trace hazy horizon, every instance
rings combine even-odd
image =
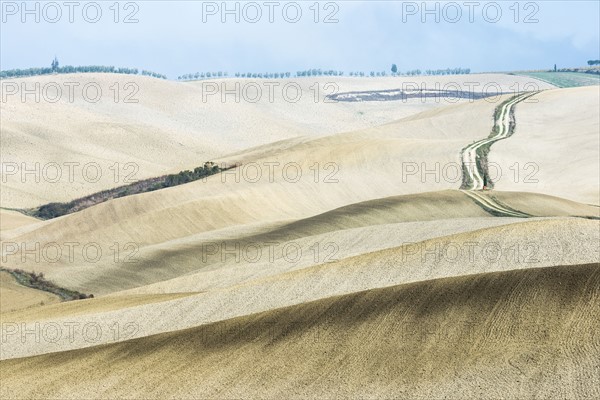
[[[77,2],[73,7],[67,2],[24,2],[2,1],[0,66],[2,70],[48,66],[56,55],[61,65],[111,65],[117,67],[133,67],[165,74],[172,80],[186,73],[226,71],[231,75],[237,72],[292,72],[313,68],[332,69],[342,71],[389,71],[393,62],[402,71],[417,69],[469,68],[474,72],[525,70],[584,66],[589,59],[599,59],[599,3],[591,1],[561,2],[517,2],[428,2],[424,8],[422,2],[375,2],[353,1],[313,2],[228,2],[224,9],[222,2],[162,1],[120,2],[117,8],[114,2]]]

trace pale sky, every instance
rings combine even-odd
[[[113,1],[84,1],[28,2],[24,11],[21,1],[1,1],[0,68],[5,69],[49,66],[55,54],[62,65],[112,65],[116,67],[135,67],[162,73],[173,79],[182,74],[199,71],[258,72],[291,72],[311,68],[333,69],[347,71],[388,71],[395,62],[400,70],[462,67],[477,72],[551,68],[556,63],[560,67],[585,66],[588,59],[600,59],[600,1],[485,1],[427,2],[425,11],[423,2],[389,1],[322,1],[296,1],[226,2],[230,14],[224,13],[224,2],[180,1],[121,1],[116,8]],[[132,23],[123,23],[128,15]]]

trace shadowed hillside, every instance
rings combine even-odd
[[[525,397],[592,398],[599,396],[600,342],[596,326],[600,308],[600,268],[598,264],[503,272],[444,279],[355,293],[226,321],[198,328],[88,349],[0,362],[3,379],[2,396],[6,398],[48,397],[53,398],[95,397],[172,398],[222,398],[245,397],[257,398],[374,397],[415,398],[521,398]]]

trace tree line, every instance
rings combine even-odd
[[[207,162],[193,170],[185,170],[175,174],[165,175],[158,177],[141,180],[133,183],[115,188],[102,191],[65,203],[49,203],[36,208],[22,210],[26,215],[30,215],[40,219],[46,220],[73,213],[103,202],[113,199],[157,190],[183,184],[201,179],[235,167],[236,166],[225,167],[221,168],[216,164],[212,162]]]
[[[248,78],[271,79],[288,78],[292,77],[292,72],[237,72],[233,75],[237,78]],[[324,70],[314,68],[316,69],[309,69],[301,71],[297,71],[294,77],[321,76],[343,76],[345,72],[334,70]],[[215,78],[228,77],[228,73],[220,71],[218,72],[210,72],[202,73],[198,72],[189,74],[185,74],[178,77],[178,80],[194,80]]]
[[[395,63],[392,67],[391,76],[402,76],[431,75],[445,75],[468,74],[472,71],[468,68],[450,68],[434,70],[425,70],[424,72],[419,69],[411,70],[403,72],[399,72]],[[270,79],[288,78],[292,77],[292,73],[288,72],[272,72],[258,73],[250,72],[240,73],[238,72],[233,75],[237,78],[247,78]],[[325,70],[318,68],[297,71],[293,77],[330,76],[344,76],[346,72],[335,70]],[[218,72],[199,72],[181,75],[177,79],[183,81],[228,77],[228,73],[220,71]],[[368,72],[360,71],[350,71],[347,75],[351,77],[384,77],[390,75],[385,71],[372,71]]]
[[[456,67],[458,68],[434,69],[428,69],[424,71],[424,75],[453,75],[470,74],[471,70],[470,68],[466,68]],[[410,70],[403,73],[399,71],[396,64],[392,64],[391,71],[393,76],[404,75],[412,76],[417,75],[423,75],[423,73],[420,69]]]
[[[215,78],[228,77],[228,72],[219,71],[217,72],[204,72],[200,73],[200,72],[185,74],[177,77],[178,80],[191,80],[206,79]]]
[[[409,70],[403,72],[399,71],[399,70],[396,64],[392,64],[391,71],[391,76],[407,76],[430,75],[449,75],[470,74],[471,71],[470,68],[453,68],[439,69],[435,70],[429,69],[423,71],[419,69]],[[364,72],[350,72],[348,76],[365,77],[363,76],[378,77],[383,77],[388,76],[388,73],[385,71],[378,72],[372,71],[368,74]]]
[[[0,71],[0,79],[5,78],[14,78],[53,74],[86,73],[107,73],[130,74],[135,75],[139,74],[161,79],[168,79],[165,75],[145,70],[139,70],[136,68],[116,68],[113,66],[62,66],[55,69],[49,68],[38,68],[18,69],[4,70]]]
[[[240,78],[263,78],[274,79],[290,77],[291,76],[291,72],[286,72],[264,73],[251,73],[247,72],[249,73],[235,73],[235,77]]]
[[[136,68],[125,68],[121,67],[117,68],[113,66],[59,66],[58,58],[54,58],[50,67],[36,67],[25,69],[18,69],[4,70],[0,71],[0,79],[7,78],[15,78],[54,74],[85,73],[109,73],[130,74],[135,75],[139,74],[161,79],[168,79],[165,75],[145,70],[139,70]]]

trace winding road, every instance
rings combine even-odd
[[[505,139],[511,136],[514,132],[515,125],[511,123],[511,116],[514,116],[514,106],[519,103],[539,93],[540,92],[529,92],[517,95],[500,105],[495,114],[494,129],[489,137],[477,141],[464,148],[461,153],[461,159],[465,173],[462,187],[464,193],[475,201],[480,206],[489,212],[501,216],[527,218],[531,217],[531,215],[513,209],[503,204],[496,199],[481,192],[485,186],[489,185],[489,177],[486,177],[487,169],[478,162],[480,158],[482,146],[490,146],[497,141]]]
[[[469,145],[462,150],[461,157],[463,168],[467,172],[466,181],[462,186],[467,190],[483,190],[485,181],[484,177],[485,173],[477,161],[480,157],[479,150],[484,146],[491,145],[497,141],[505,139],[511,136],[514,132],[514,127],[511,127],[511,113],[516,104],[529,98],[539,92],[528,92],[514,97],[500,106],[500,111],[498,116],[494,123],[494,134],[484,139],[479,140]]]
[[[483,208],[487,211],[493,214],[500,216],[523,218],[527,218],[532,217],[532,215],[513,209],[503,204],[493,197],[484,195],[482,192],[463,190],[463,193],[473,199],[479,206]]]

